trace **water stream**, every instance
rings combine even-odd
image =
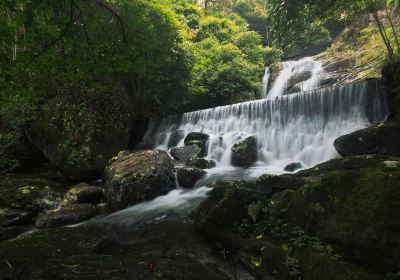
[[[339,156],[333,145],[334,140],[343,135],[369,126],[373,123],[384,120],[387,114],[385,94],[376,89],[372,90],[367,81],[329,88],[318,88],[319,76],[323,71],[321,65],[308,57],[299,61],[291,61],[283,63],[283,70],[274,83],[271,90],[264,99],[192,112],[186,113],[179,117],[173,116],[165,118],[159,123],[151,123],[143,141],[153,143],[154,148],[168,150],[174,147],[169,146],[170,135],[175,131],[182,130],[185,135],[191,132],[204,132],[210,136],[207,146],[207,158],[215,160],[218,165],[214,168],[206,170],[207,174],[197,184],[193,190],[176,189],[164,196],[136,205],[103,218],[97,222],[129,227],[142,221],[160,221],[166,219],[171,215],[185,215],[206,197],[211,183],[221,178],[253,180],[264,173],[282,174],[286,165],[296,162],[307,168]],[[231,147],[237,141],[253,134],[257,140],[258,159],[249,169],[235,168],[231,163]],[[311,76],[300,83],[303,91],[284,95],[289,80],[304,71],[311,72]],[[264,80],[264,90],[268,89],[269,69],[266,69]],[[183,138],[177,146],[184,146]]]

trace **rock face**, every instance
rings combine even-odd
[[[47,228],[58,227],[71,224],[75,224],[89,219],[93,217],[97,214],[96,208],[90,204],[74,204],[54,210],[50,211],[44,214],[41,214],[36,221],[36,228]]]
[[[376,280],[384,280],[388,271],[400,271],[400,241],[397,237],[400,233],[399,208],[400,194],[400,157],[380,156],[358,156],[354,157],[336,159],[307,170],[291,175],[274,176],[264,175],[255,183],[248,182],[220,183],[210,192],[209,196],[194,213],[195,225],[202,232],[219,248],[224,248],[250,268],[255,277],[272,273],[279,275],[279,279],[289,279],[293,272],[287,265],[289,260],[297,260],[295,266],[300,271],[302,279],[339,280],[363,279]],[[254,260],[257,260],[258,269],[254,269]]]
[[[255,137],[254,136],[250,136],[246,138],[237,142],[233,145],[231,149],[232,151],[232,164],[236,166],[244,167],[248,167],[249,166],[257,160],[257,142]]]
[[[82,185],[77,185],[72,187],[64,196],[64,198],[61,204],[63,206],[69,205],[72,204],[85,204],[83,203],[95,204],[93,205],[100,203],[103,197],[103,189],[99,187],[86,185],[87,184],[80,184]]]
[[[103,178],[106,199],[112,209],[117,210],[143,201],[152,199],[158,196],[163,195],[175,188],[174,169],[172,160],[165,151],[155,150],[147,150],[130,153],[120,153],[117,157],[112,159],[106,169]]]
[[[190,188],[194,186],[206,172],[198,168],[194,167],[186,167],[179,169],[177,172],[177,177],[179,185],[185,188]]]
[[[302,163],[298,162],[294,162],[296,163],[291,163],[287,165],[284,169],[284,171],[291,172],[293,172],[297,170],[302,168],[303,167]]]
[[[185,131],[183,130],[176,130],[178,131],[174,131],[171,135],[168,143],[168,147],[171,148],[177,146],[182,139],[184,139],[185,135]]]
[[[79,181],[94,179],[100,177],[110,158],[119,151],[127,148],[129,137],[129,126],[128,122],[130,117],[129,98],[126,92],[120,87],[110,82],[104,82],[106,90],[100,91],[81,84],[73,84],[65,85],[59,88],[59,94],[45,105],[41,113],[31,126],[29,133],[33,141],[40,149],[44,155],[53,165],[58,167],[70,180]],[[113,94],[108,93],[113,90]]]
[[[397,155],[400,155],[400,147],[399,143],[400,135],[400,123],[396,122],[389,123],[385,123],[351,133],[352,134],[345,135],[335,140],[334,145],[339,154],[343,156],[347,156],[367,154]]]
[[[201,149],[198,145],[194,144],[195,145],[188,145],[188,146],[172,148],[170,152],[171,156],[175,159],[181,161],[186,161],[192,157],[195,156],[199,156],[202,154],[202,150]]]

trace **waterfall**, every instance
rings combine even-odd
[[[267,97],[268,92],[268,88],[270,76],[270,71],[269,67],[266,67],[264,76],[263,77],[263,84],[262,97],[265,98]]]
[[[287,61],[282,63],[282,70],[277,78],[274,83],[269,93],[264,95],[269,99],[273,99],[280,96],[284,95],[289,88],[287,86],[297,86],[299,90],[297,91],[307,91],[312,90],[318,87],[320,75],[323,73],[323,68],[320,63],[321,62],[316,61],[311,57],[307,57],[297,61]],[[267,81],[267,86],[265,81],[267,73],[267,69],[263,80],[265,89],[268,86],[268,79]],[[269,70],[267,67],[268,71],[268,78],[269,80]]]
[[[384,120],[387,114],[386,99],[380,90],[371,90],[367,81],[363,81],[336,87],[325,88],[265,99],[182,114],[181,118],[171,117],[162,120],[157,129],[153,128],[147,134],[147,138],[151,135],[156,138],[156,148],[168,150],[168,138],[173,131],[183,130],[185,134],[196,131],[201,131],[210,135],[210,139],[208,144],[207,157],[217,162],[217,169],[229,170],[233,168],[231,164],[231,148],[233,143],[250,135],[254,135],[257,139],[258,151],[258,160],[252,168],[263,170],[261,172],[282,173],[285,166],[290,163],[299,162],[306,168],[339,156],[333,146],[334,140],[343,135],[369,126],[372,122]],[[183,139],[178,145],[183,147]]]

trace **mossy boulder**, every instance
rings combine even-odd
[[[325,242],[334,244],[338,251],[347,258],[360,262],[379,269],[400,270],[400,241],[396,236],[400,236],[400,191],[400,158],[380,157],[363,157],[365,165],[363,168],[355,168],[360,158],[355,158],[355,167],[346,169],[336,168],[329,169],[333,164],[329,162],[313,169],[310,173],[314,175],[321,175],[306,183],[303,187],[289,194],[290,198],[282,199],[282,195],[273,198],[274,203],[272,209],[278,218],[293,226],[299,226],[311,236],[316,236]],[[345,159],[347,166],[351,165],[352,159]]]
[[[347,156],[371,154],[394,155],[400,155],[400,146],[398,142],[400,138],[400,122],[387,122],[389,123],[384,123],[364,129],[356,131],[350,134],[342,136],[335,140],[334,145],[339,154],[343,156]]]
[[[105,197],[111,208],[116,210],[148,200],[156,198],[158,196],[163,195],[175,188],[175,181],[173,161],[165,151],[157,150],[147,150],[143,151],[136,151],[131,153],[127,152],[120,152],[117,157],[113,158],[108,165],[105,171],[103,178]]]
[[[202,203],[194,212],[195,226],[207,236],[215,246],[228,251],[256,277],[272,268],[277,279],[289,279],[293,277],[316,280],[347,279],[386,279],[387,272],[396,272],[400,270],[400,244],[397,237],[400,233],[399,215],[400,191],[400,158],[394,157],[371,155],[336,159],[296,174],[276,176],[264,175],[255,183],[220,183],[211,191],[208,199]]]
[[[56,97],[48,101],[43,107],[40,113],[32,124],[29,133],[33,141],[51,163],[58,168],[70,179],[76,181],[90,180],[100,177],[109,160],[119,151],[127,148],[129,137],[129,123],[130,113],[128,96],[121,86],[111,81],[104,81],[99,87],[91,87],[82,83],[67,84],[59,87]]]

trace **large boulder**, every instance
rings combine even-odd
[[[146,150],[144,151],[137,151],[132,153],[124,152],[120,152],[117,157],[112,159],[106,169],[103,178],[105,196],[111,208],[115,210],[121,209],[131,205],[139,203],[143,201],[152,199],[165,194],[176,187],[175,182],[173,161],[165,151],[155,150]]]
[[[176,147],[180,142],[180,141],[184,139],[185,135],[185,131],[183,130],[178,130],[176,131],[175,131],[171,134],[169,139],[168,146],[169,148]]]
[[[184,161],[184,162],[191,158],[195,156],[199,156],[202,154],[202,150],[201,149],[198,145],[194,144],[192,145],[190,145],[182,147],[176,147],[171,149],[170,152],[171,156],[175,159],[179,161]]]
[[[400,122],[387,122],[389,123],[384,123],[351,133],[352,134],[345,135],[335,140],[334,145],[339,154],[343,156],[347,156],[369,154],[396,155],[400,155],[400,146],[398,142],[400,138]]]
[[[177,178],[179,185],[185,188],[190,188],[194,186],[201,178],[202,176],[206,174],[206,172],[201,169],[194,167],[186,167],[179,169],[177,172]]]
[[[362,156],[336,159],[296,174],[276,176],[264,175],[256,182],[218,183],[210,193],[208,197],[193,213],[196,228],[206,235],[213,245],[230,255],[249,270],[256,278],[271,272],[281,279],[291,279],[290,275],[295,275],[307,280],[351,280],[356,279],[381,280],[386,279],[389,271],[400,271],[400,242],[397,237],[400,233],[399,214],[400,158],[383,156]]]
[[[36,220],[35,226],[38,228],[47,228],[58,227],[66,225],[75,224],[93,218],[97,213],[96,209],[93,205],[89,204],[72,204],[58,209],[52,210],[44,214],[39,215],[39,216]]]
[[[69,84],[59,87],[56,97],[48,101],[37,118],[32,124],[29,130],[29,136],[37,147],[42,151],[44,155],[52,164],[60,169],[70,180],[77,181],[89,180],[100,177],[110,158],[119,151],[127,148],[129,137],[129,120],[130,116],[129,97],[122,87],[111,82],[104,82],[104,90],[99,90],[83,84]]]
[[[338,159],[319,165],[313,169],[298,173],[298,176],[304,179],[306,183],[296,191],[291,190],[275,195],[272,200],[271,212],[275,219],[281,220],[292,228],[299,227],[309,235],[318,237],[321,241],[334,245],[334,249],[346,259],[350,259],[367,267],[383,270],[391,270],[398,271],[400,267],[400,241],[397,237],[400,233],[400,191],[400,158],[377,156],[364,156]]]
[[[250,136],[246,138],[238,141],[233,145],[231,149],[232,151],[232,164],[236,166],[244,167],[248,167],[249,166],[257,160],[257,142],[255,136]]]

